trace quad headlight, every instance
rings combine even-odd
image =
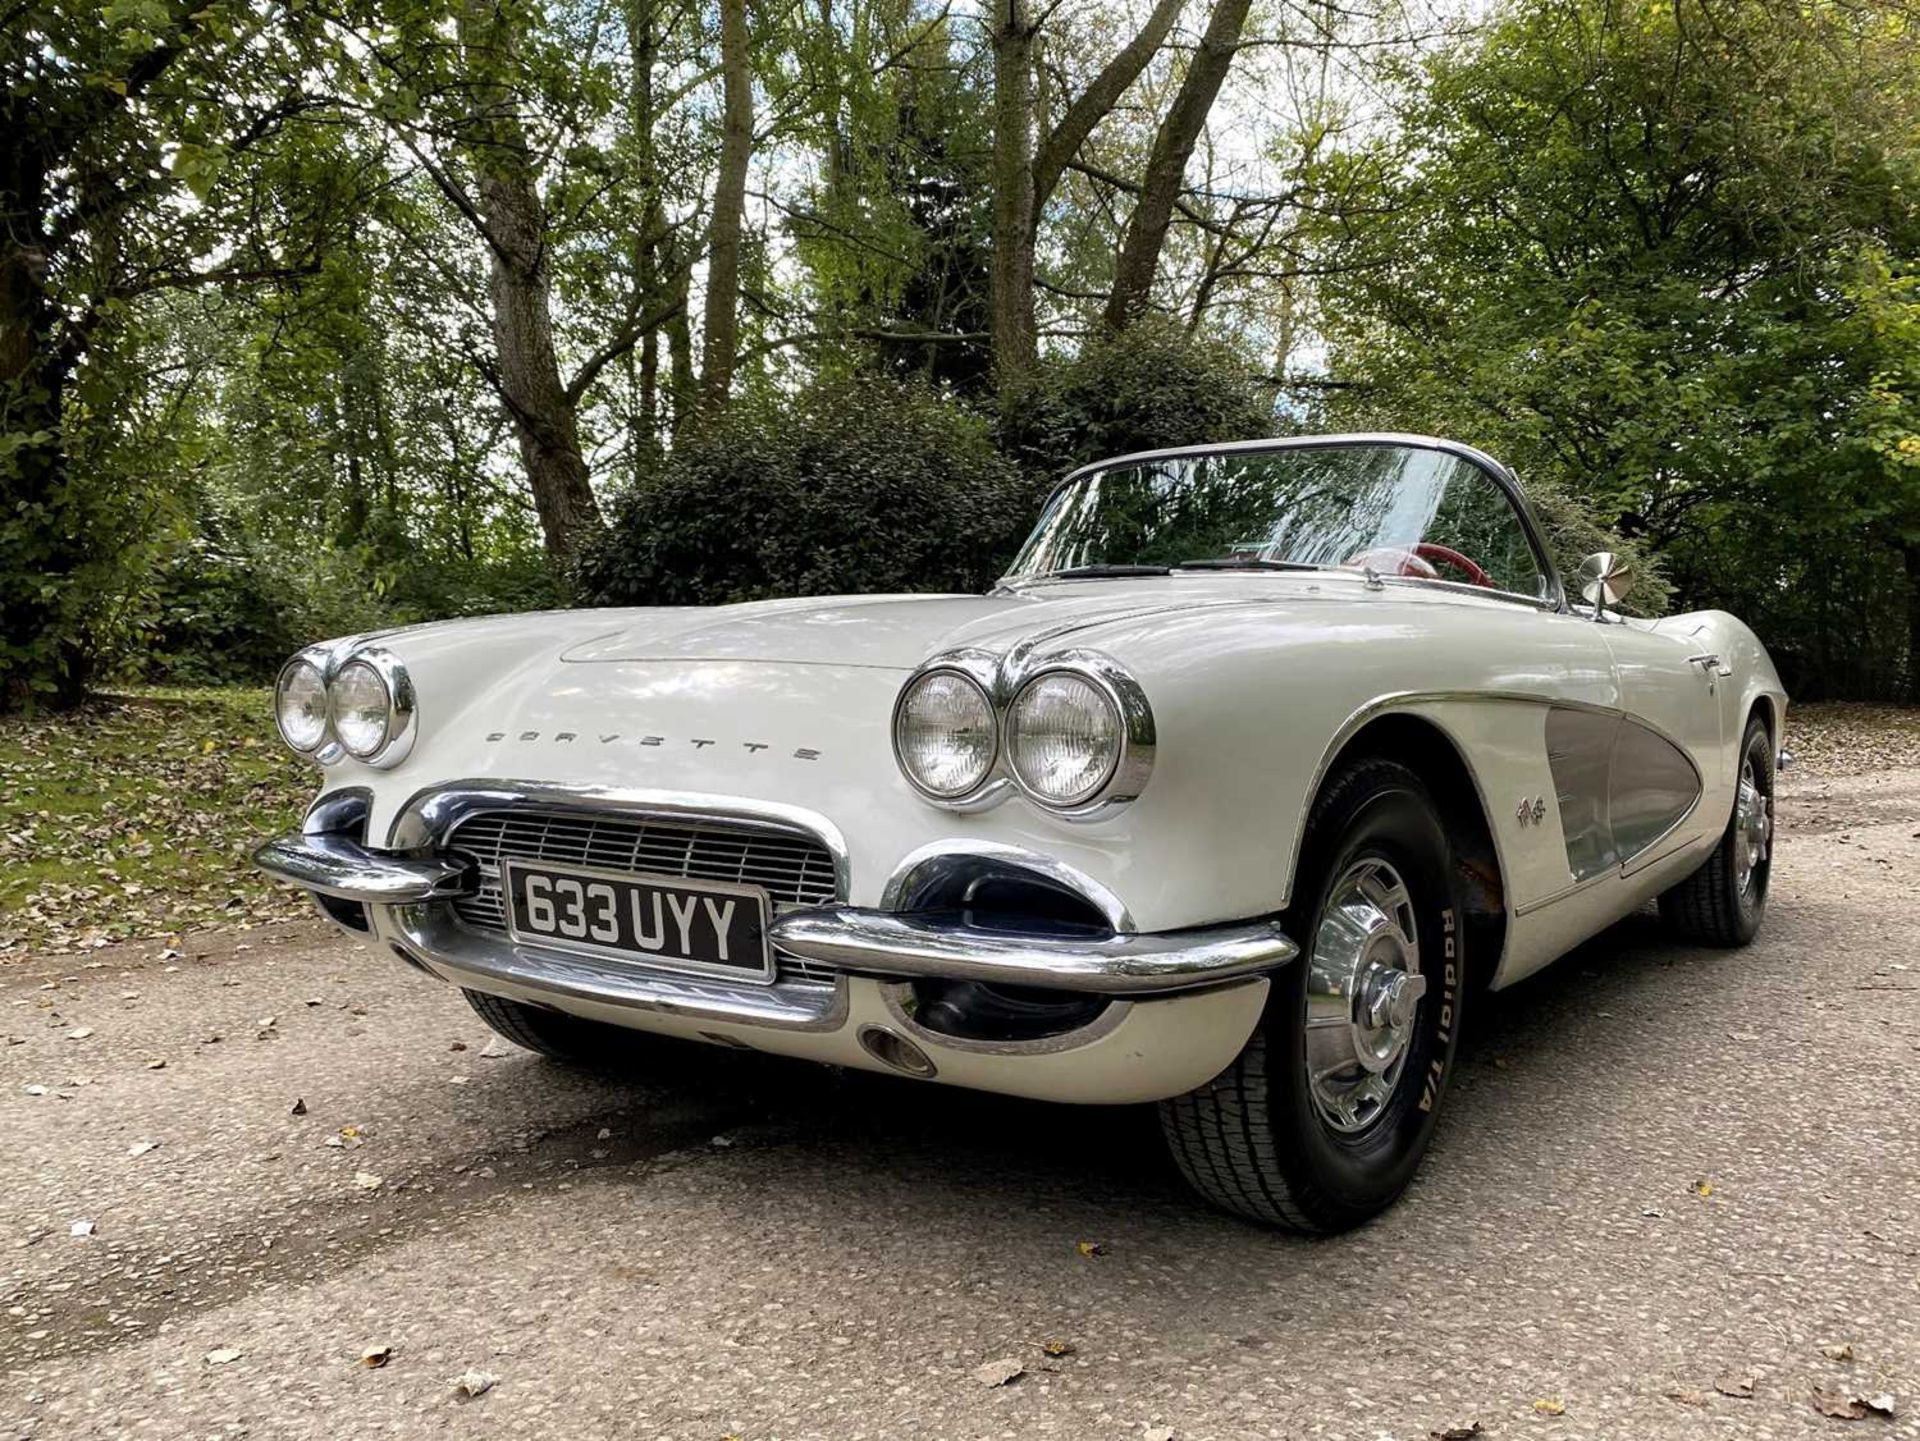
[[[1056,671],[1041,674],[1026,684],[1015,697],[1007,716],[1008,757],[1017,783],[1030,796],[1046,806],[1061,808],[1083,805],[1099,793],[1116,770],[1124,745],[1123,723],[1116,702],[1101,686],[1075,672]]]
[[[378,754],[387,742],[394,718],[394,699],[381,673],[364,659],[353,659],[343,666],[330,684],[331,711],[334,728],[341,743],[349,753],[363,760]]]
[[[291,748],[325,765],[335,764],[346,753],[372,766],[384,768],[399,764],[411,749],[414,734],[415,704],[413,686],[404,666],[391,653],[376,647],[351,648],[351,642],[311,647],[293,658],[281,671],[275,686],[275,719],[283,738]]]
[[[1137,797],[1151,770],[1156,740],[1152,714],[1142,690],[1125,668],[1098,652],[1073,651],[1027,664],[971,651],[956,651],[930,661],[901,690],[894,710],[893,745],[902,774],[928,799],[951,810],[978,811],[1006,799],[1016,789],[1043,808],[1066,819],[1091,820]]]
[[[939,668],[923,671],[904,688],[896,703],[893,728],[894,749],[901,770],[911,784],[936,801],[955,801],[979,789],[991,774],[998,752],[998,725],[993,706],[980,684],[960,670]]]
[[[319,663],[304,653],[289,661],[280,671],[275,688],[275,719],[282,738],[291,749],[303,754],[312,754],[321,748],[326,739],[328,724],[328,697],[326,679]]]

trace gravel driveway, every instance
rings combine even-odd
[[[1633,918],[1539,978],[1482,1004],[1423,1178],[1382,1222],[1322,1243],[1276,1237],[1206,1211],[1178,1185],[1149,1112],[1061,1109],[664,1045],[651,1069],[622,1083],[570,1073],[496,1045],[457,995],[312,925],[195,938],[181,956],[137,944],[7,968],[1,1058],[0,1434],[39,1437],[653,1436],[720,1437],[1425,1437],[1478,1423],[1489,1437],[1920,1436],[1920,769],[1829,781],[1789,778],[1770,924],[1750,951],[1712,954],[1668,946],[1652,918]],[[1818,1413],[1816,1388],[1834,1404],[1890,1393],[1898,1414],[1842,1421]],[[471,1368],[498,1378],[482,1396],[461,1400],[452,1383]],[[1026,1374],[991,1388],[975,1372],[1006,1357]]]

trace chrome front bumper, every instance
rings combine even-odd
[[[1123,997],[1160,995],[1214,986],[1271,971],[1293,960],[1298,948],[1270,921],[1254,921],[1160,933],[1040,933],[974,925],[957,912],[897,912],[838,906],[790,911],[772,923],[770,938],[779,950],[855,974],[887,978],[937,977]],[[338,834],[295,834],[278,838],[257,850],[254,859],[268,874],[323,895],[375,906],[419,906],[452,899],[473,889],[477,880],[471,869],[452,857],[376,853]],[[489,951],[520,952],[515,970],[525,971],[573,963],[544,948],[512,948],[489,942]]]

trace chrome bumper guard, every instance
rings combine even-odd
[[[931,977],[1118,996],[1144,996],[1216,985],[1276,969],[1294,959],[1298,949],[1274,923],[1261,921],[1156,933],[1047,934],[977,926],[958,913],[899,913],[842,906],[790,911],[772,923],[769,937],[778,950],[854,973],[896,978]],[[470,867],[448,858],[373,852],[342,835],[321,833],[283,836],[256,850],[254,861],[271,875],[325,895],[372,905],[415,906],[465,895],[477,882]],[[570,989],[584,993],[605,987],[609,966],[564,958],[560,952],[487,943],[486,953],[499,979],[531,982],[538,971],[567,969]],[[464,949],[442,932],[434,949],[444,956]]]
[[[254,852],[253,861],[270,875],[322,894],[369,904],[407,904],[449,899],[467,892],[475,885],[470,867],[455,861],[432,856],[416,858],[370,851],[346,836],[327,833],[285,835],[267,843]]]

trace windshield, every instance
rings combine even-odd
[[[1055,493],[1007,578],[1031,579],[1066,573],[1138,574],[1167,568],[1246,569],[1345,567],[1394,576],[1465,583],[1539,600],[1550,595],[1547,579],[1511,498],[1481,466],[1446,451],[1394,443],[1351,443],[1177,456],[1113,466],[1081,476]]]

